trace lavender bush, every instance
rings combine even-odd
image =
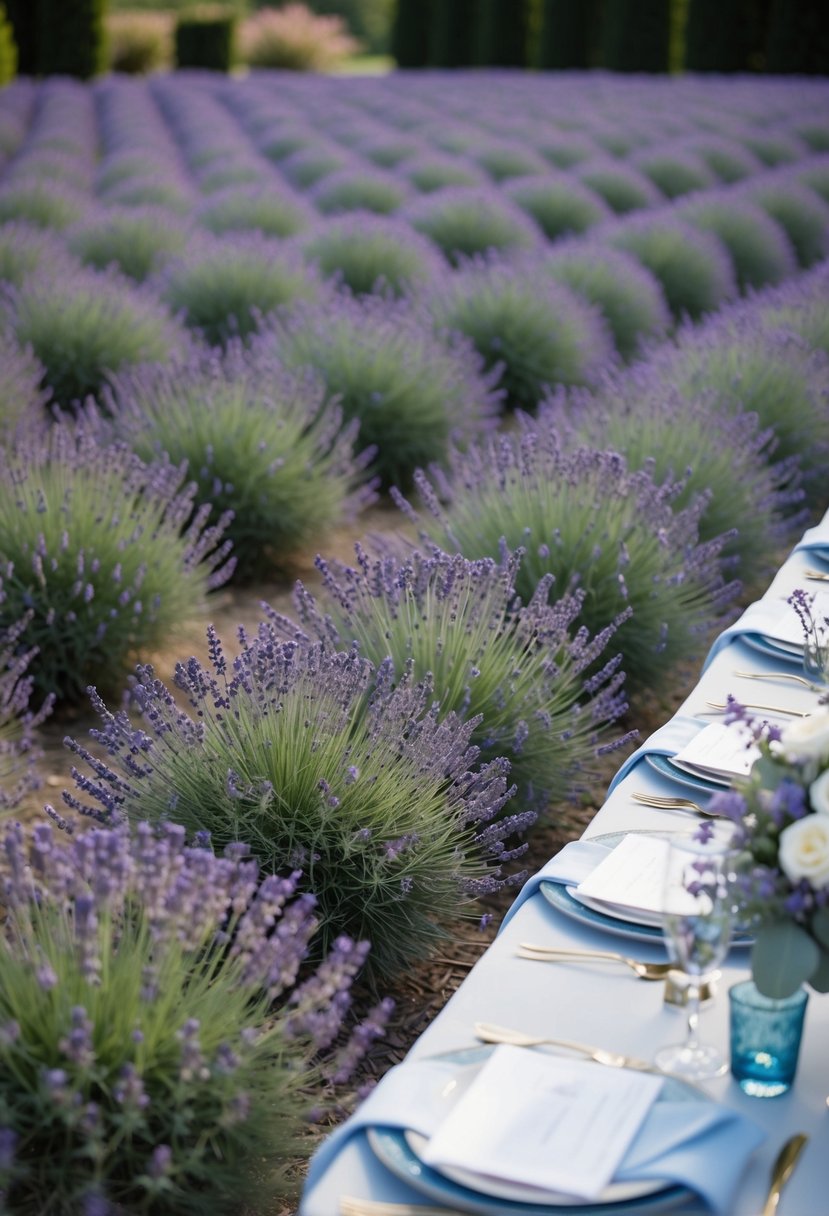
[[[198,501],[212,503],[212,518],[232,514],[225,534],[233,542],[236,580],[262,579],[285,570],[302,551],[315,546],[328,530],[371,500],[370,486],[356,493],[369,452],[356,461],[353,451],[358,425],[356,419],[344,429],[340,409],[325,402],[324,384],[311,374],[290,374],[275,360],[272,349],[261,342],[248,349],[235,339],[223,355],[216,352],[196,354],[187,365],[165,367],[156,365],[117,377],[106,401],[114,432],[146,461],[167,457],[176,465],[184,463],[196,483]]]
[[[275,189],[273,182],[262,185],[258,183],[250,186],[230,186],[215,194],[197,210],[197,218],[202,225],[214,233],[256,230],[268,236],[282,238],[294,235],[308,228],[306,213],[299,200],[286,189]]]
[[[532,219],[501,192],[494,189],[453,187],[422,196],[407,204],[401,214],[414,228],[434,241],[455,265],[461,259],[494,250],[507,251],[533,248],[543,240],[541,232]]]
[[[400,559],[391,554],[372,559],[357,546],[357,567],[350,568],[316,559],[325,588],[319,602],[299,583],[294,593],[294,608],[299,627],[289,618],[268,609],[268,617],[285,638],[314,639],[339,649],[355,640],[361,652],[378,665],[389,655],[398,671],[411,666],[417,680],[430,674],[443,712],[451,710],[464,719],[481,719],[472,736],[485,760],[508,757],[521,804],[543,812],[584,790],[594,772],[596,757],[625,741],[609,739],[609,727],[626,708],[617,658],[606,662],[599,676],[585,675],[612,639],[612,627],[591,640],[583,630],[570,629],[580,609],[580,594],[548,604],[550,577],[542,579],[531,600],[523,606],[515,595],[514,580],[522,558],[519,552],[497,564],[489,558],[473,561],[434,550]]]
[[[18,287],[26,277],[39,269],[54,268],[73,261],[67,254],[66,245],[59,235],[47,229],[39,228],[22,220],[11,220],[0,226],[0,281]]]
[[[644,361],[620,376],[606,378],[595,398],[573,395],[565,405],[564,395],[542,407],[539,424],[549,428],[572,425],[578,442],[595,447],[603,444],[622,454],[631,470],[650,466],[657,482],[681,478],[684,486],[674,501],[674,510],[685,508],[702,496],[706,506],[699,520],[699,538],[704,543],[730,534],[722,550],[722,560],[737,559],[740,573],[751,579],[770,568],[776,549],[806,525],[797,459],[774,461],[775,438],[772,430],[761,428],[756,415],[739,409],[732,413],[721,412],[705,393],[688,398],[673,389]]]
[[[372,470],[384,485],[409,484],[414,468],[446,459],[450,439],[455,433],[465,440],[481,433],[493,418],[498,402],[490,377],[484,376],[479,357],[464,338],[444,341],[435,335],[428,317],[406,300],[387,300],[379,296],[354,297],[343,292],[317,305],[298,305],[274,323],[271,333],[276,355],[290,367],[311,367],[324,378],[329,394],[338,398],[346,420],[359,419],[361,444],[377,448]]]
[[[402,176],[407,180],[421,193],[429,193],[452,187],[475,187],[483,184],[486,180],[486,175],[473,162],[434,153],[425,153],[419,157],[408,161],[400,169]]]
[[[438,331],[460,332],[472,341],[487,368],[499,376],[498,383],[505,391],[505,404],[511,408],[522,407],[534,411],[546,388],[558,383],[581,384],[592,382],[613,352],[612,342],[600,313],[528,261],[509,263],[499,260],[478,258],[439,280],[429,294],[429,307]]]
[[[91,681],[117,688],[134,655],[166,640],[176,625],[196,611],[209,588],[220,585],[231,574],[227,545],[218,543],[228,520],[206,529],[209,505],[193,513],[195,486],[183,487],[184,473],[168,464],[147,466],[123,446],[104,446],[92,430],[60,421],[47,433],[38,432],[23,436],[0,457],[0,517],[7,522],[0,543],[0,627],[7,629],[30,611],[24,644],[38,648],[29,669],[39,695],[55,693],[62,702],[78,701]]]
[[[783,180],[777,181],[766,179],[761,182],[748,184],[745,188],[749,198],[775,219],[786,232],[795,250],[800,267],[807,268],[826,257],[829,252],[829,205],[815,192],[807,186]]]
[[[408,195],[409,190],[401,179],[377,169],[361,168],[348,168],[326,175],[310,192],[310,197],[318,210],[326,215],[352,211],[367,211],[383,215],[398,211]]]
[[[762,323],[772,328],[781,328],[800,337],[808,346],[829,356],[829,263],[822,263],[810,274],[801,276],[794,282],[785,284],[779,291],[756,301],[757,315]]]
[[[556,247],[540,265],[544,272],[600,309],[612,333],[617,351],[623,359],[628,360],[638,354],[645,340],[661,338],[667,331],[672,321],[660,284],[651,272],[639,263],[633,255],[590,241],[569,241]]]
[[[209,240],[205,238],[192,242],[183,258],[170,262],[155,283],[162,297],[172,309],[183,312],[186,323],[213,345],[219,345],[236,336],[246,337],[256,330],[262,318],[297,300],[315,298],[318,292],[318,281],[297,251],[256,232]]]
[[[633,166],[608,160],[596,160],[578,166],[574,171],[577,178],[603,199],[614,213],[621,215],[657,206],[664,201],[664,197],[653,183],[643,174],[637,171]]]
[[[113,264],[129,278],[142,282],[160,269],[166,261],[184,251],[189,235],[189,224],[161,207],[134,207],[102,208],[90,211],[83,220],[68,230],[64,236],[69,249],[86,264],[102,271]]]
[[[515,583],[522,600],[530,600],[544,575],[553,574],[558,595],[578,588],[585,593],[578,620],[591,635],[600,633],[629,607],[633,612],[613,636],[630,684],[637,689],[663,687],[671,663],[699,654],[705,636],[737,589],[723,583],[718,560],[727,536],[702,544],[698,540],[698,521],[704,509],[704,499],[674,513],[671,505],[682,487],[678,482],[655,483],[649,467],[631,472],[622,455],[584,448],[565,452],[553,428],[535,428],[528,419],[517,436],[502,435],[454,457],[451,480],[419,474],[415,480],[424,511],[407,511],[415,524],[444,546],[472,558],[488,556],[496,559],[505,546],[527,550]]]
[[[20,347],[11,335],[0,335],[0,443],[5,442],[20,424],[38,423],[43,420],[47,395],[42,389],[44,369],[29,349]]]
[[[376,669],[355,650],[334,653],[321,646],[281,642],[272,626],[262,622],[255,638],[240,632],[242,651],[230,665],[212,628],[208,630],[210,668],[193,659],[176,666],[175,685],[184,694],[193,716],[183,711],[150,667],[138,668],[131,697],[142,718],[139,726],[123,711],[113,714],[93,696],[103,726],[92,735],[107,751],[107,762],[96,761],[78,742],[69,745],[92,769],[94,780],[78,775],[80,789],[105,817],[179,821],[189,833],[207,829],[217,847],[245,839],[269,873],[301,868],[317,898],[323,949],[344,932],[373,942],[369,970],[375,976],[397,970],[428,951],[457,913],[463,897],[500,887],[499,862],[515,855],[502,843],[512,823],[487,826],[508,799],[506,760],[476,767],[477,752],[470,742],[475,723],[440,714],[429,684],[417,684],[388,660]],[[524,815],[513,826],[526,826]]]
[[[736,295],[737,287],[733,265],[725,246],[713,233],[701,231],[676,219],[672,212],[661,212],[659,218],[650,215],[636,218],[608,231],[607,240],[614,247],[631,253],[659,280],[669,307],[676,319],[686,315],[694,320],[714,310]]]
[[[759,159],[732,138],[724,138],[713,135],[691,138],[688,146],[708,167],[719,181],[725,184],[731,184],[749,177],[761,170],[763,166]]]
[[[482,168],[492,180],[498,183],[517,178],[538,175],[547,169],[544,159],[530,149],[517,146],[511,142],[485,142],[480,146],[470,150],[470,158]]]
[[[20,286],[8,292],[4,310],[7,323],[21,345],[30,346],[45,370],[45,380],[57,404],[69,406],[99,392],[111,374],[128,365],[148,361],[163,361],[182,348],[186,340],[185,333],[151,292],[144,290],[112,271],[102,273],[58,266],[54,272],[44,269],[27,277]]]
[[[715,181],[714,175],[702,160],[689,151],[667,151],[663,149],[653,148],[642,151],[630,162],[650,179],[663,195],[669,199],[673,199],[694,192],[702,191],[714,185]]]
[[[86,205],[83,196],[76,191],[66,188],[56,189],[46,182],[36,180],[0,185],[0,223],[17,220],[48,229],[63,230],[81,218]]]
[[[792,246],[783,228],[761,208],[745,199],[735,198],[731,192],[709,192],[679,207],[677,214],[696,228],[712,233],[723,243],[732,260],[739,290],[743,292],[779,282],[797,272],[797,263]]]
[[[11,1214],[173,1213],[236,1212],[272,1203],[290,1187],[287,1165],[304,1151],[302,1128],[328,1077],[342,1080],[382,1028],[391,1008],[384,1000],[353,1033],[349,1043],[338,1042],[352,983],[368,947],[342,937],[314,973],[300,971],[316,926],[313,895],[296,895],[297,877],[260,877],[244,846],[232,846],[221,859],[203,847],[185,847],[183,830],[167,823],[155,831],[145,822],[131,838],[124,830],[93,829],[67,838],[41,822],[29,830],[10,824],[3,833],[0,856],[5,912],[0,948],[0,1175],[5,1211]]]
[[[426,285],[437,278],[445,263],[433,243],[394,217],[383,217],[356,212],[349,216],[332,219],[312,232],[303,242],[304,255],[327,277],[337,276],[347,288],[356,294],[370,293],[375,290],[387,291],[395,295],[410,294],[414,288]]]
[[[549,172],[542,176],[521,178],[508,184],[504,193],[534,219],[549,240],[554,241],[564,236],[581,233],[600,222],[611,218],[612,211],[597,194],[567,173],[553,174]]]
[[[14,810],[26,795],[39,788],[41,781],[37,768],[40,753],[35,744],[35,732],[51,711],[53,698],[47,696],[37,713],[29,708],[33,682],[26,670],[33,657],[33,651],[21,650],[20,641],[30,621],[30,613],[17,622],[0,627],[0,814]]]
[[[756,413],[762,427],[772,429],[776,440],[776,456],[799,461],[810,505],[819,506],[826,496],[825,472],[829,458],[829,402],[826,389],[829,366],[825,353],[810,351],[794,334],[762,328],[752,311],[738,312],[713,319],[703,330],[683,330],[675,350],[668,349],[654,356],[664,383],[675,384],[685,396],[706,395],[713,408],[732,413],[737,409]]]
[[[308,189],[327,176],[347,167],[350,162],[350,157],[334,144],[330,144],[320,141],[317,145],[301,148],[281,161],[279,171],[292,185],[299,189]]]

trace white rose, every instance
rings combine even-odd
[[[815,812],[824,815],[829,815],[829,767],[809,786],[809,793],[811,804]]]
[[[829,815],[809,815],[789,825],[781,834],[779,842],[779,863],[787,878],[794,883],[805,878],[814,889],[821,889],[829,884]]]
[[[822,760],[829,757],[829,711],[821,711],[796,720],[786,725],[781,734],[780,747],[787,758],[791,761]]]

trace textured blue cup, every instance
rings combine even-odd
[[[752,980],[735,984],[729,991],[731,1071],[745,1093],[754,1097],[775,1097],[786,1093],[794,1081],[808,995],[803,987],[790,997],[774,999],[761,995]]]

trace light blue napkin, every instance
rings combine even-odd
[[[581,839],[567,844],[537,872],[528,879],[508,910],[498,931],[500,933],[522,905],[537,892],[542,882],[549,881],[562,883],[568,885],[576,885],[586,878],[610,852],[610,846],[590,840]]]
[[[732,1207],[733,1198],[749,1157],[766,1136],[764,1132],[738,1112],[712,1102],[681,1102],[665,1101],[654,1104],[616,1174],[616,1180],[665,1179],[688,1187],[698,1194],[717,1216],[727,1216]],[[359,1131],[380,1126],[412,1130],[429,1137],[447,1112],[442,1090],[463,1065],[443,1059],[404,1062],[388,1072],[354,1115],[324,1142],[310,1162],[305,1188],[306,1198],[349,1138]]]
[[[813,553],[824,561],[829,561],[829,511],[827,511],[821,522],[806,531],[800,542],[795,546],[793,552],[809,552]]]
[[[685,746],[706,724],[695,718],[676,715],[656,731],[634,752],[626,759],[609,785],[608,796],[614,791],[617,786],[647,754],[657,754],[667,756],[673,756]]]

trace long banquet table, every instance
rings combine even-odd
[[[647,961],[665,959],[661,945],[629,942],[573,920],[552,907],[538,887],[536,875],[516,902],[496,939],[442,1011],[413,1046],[407,1059],[420,1059],[476,1044],[474,1022],[486,1021],[540,1035],[579,1040],[633,1056],[652,1058],[659,1046],[683,1039],[686,1015],[681,1008],[664,1004],[662,984],[642,982],[623,967],[529,961],[515,956],[520,941],[571,948],[620,950]],[[820,1216],[829,1210],[829,1108],[829,996],[810,995],[796,1083],[786,1096],[763,1100],[746,1097],[729,1074],[703,1085],[709,1096],[741,1111],[767,1131],[766,1140],[754,1154],[742,1179],[732,1216],[760,1216],[773,1160],[787,1136],[801,1130],[811,1139],[781,1201],[781,1216]],[[669,726],[681,734],[716,719],[706,702],[725,701],[728,692],[742,699],[807,710],[817,703],[816,696],[793,682],[773,678],[786,668],[744,642],[737,625],[714,651],[696,686]],[[300,1216],[338,1216],[344,1195],[429,1207],[430,1200],[389,1172],[375,1157],[362,1130],[354,1133],[303,1195]],[[640,756],[616,784],[584,834],[587,839],[611,832],[677,830],[689,822],[683,812],[654,810],[637,804],[631,797],[633,790],[662,794],[686,793],[643,762]],[[821,584],[805,582],[805,569],[817,566],[829,572],[829,511],[821,524],[805,535],[803,548],[796,548],[778,572],[762,601],[773,608],[798,585],[812,590]],[[723,966],[716,999],[702,1010],[700,1035],[728,1052],[728,986],[750,974],[747,950],[734,949]],[[699,1200],[670,1208],[682,1216],[709,1211]],[[767,678],[748,681],[733,675],[735,671],[757,672]]]

